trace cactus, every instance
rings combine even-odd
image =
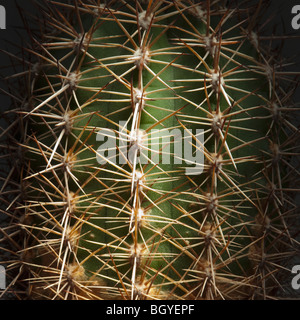
[[[297,142],[299,131],[293,122],[293,114],[298,110],[291,97],[298,81],[284,69],[286,62],[272,46],[272,36],[260,38],[263,26],[259,23],[264,11],[262,1],[249,5],[223,1],[150,1],[115,1],[77,0],[69,2],[44,1],[38,4],[40,15],[36,20],[36,27],[28,28],[32,44],[24,48],[22,57],[11,57],[21,64],[23,70],[7,78],[12,106],[4,115],[9,124],[2,132],[3,158],[9,160],[8,172],[4,172],[1,195],[9,222],[3,230],[5,242],[10,242],[12,258],[6,265],[14,272],[13,285],[19,285],[17,296],[22,297],[23,292],[35,299],[267,299],[280,295],[289,270],[288,263],[298,252],[294,221],[299,212],[294,200],[300,173],[291,159],[298,153]]]

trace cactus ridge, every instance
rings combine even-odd
[[[272,46],[273,36],[259,38],[263,27],[260,21],[264,9],[260,1],[252,6],[223,1],[115,1],[77,0],[69,3],[46,1],[37,4],[41,16],[35,18],[36,28],[27,28],[32,43],[24,48],[23,57],[11,56],[23,70],[5,79],[10,85],[6,94],[12,98],[12,107],[2,115],[9,124],[1,130],[2,157],[9,163],[8,170],[2,173],[1,197],[9,223],[3,230],[3,238],[10,246],[13,257],[7,264],[14,274],[12,283],[19,283],[19,299],[25,293],[36,299],[265,299],[277,297],[284,288],[290,260],[300,252],[295,221],[299,211],[294,199],[298,190],[299,166],[291,160],[299,154],[299,131],[293,120],[298,108],[291,98],[297,84],[294,72],[284,70],[288,64]]]

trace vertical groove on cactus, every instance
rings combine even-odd
[[[20,286],[18,297],[23,297],[23,292],[36,299],[274,299],[283,288],[289,260],[300,251],[293,222],[299,211],[294,199],[298,191],[299,171],[291,159],[299,154],[299,131],[293,122],[293,116],[298,110],[291,98],[298,80],[284,69],[286,62],[272,46],[272,36],[260,38],[259,20],[263,13],[262,2],[250,6],[223,1],[124,1],[76,1],[68,3],[47,1],[37,4],[42,16],[36,19],[38,34],[28,29],[32,42],[22,58],[14,57],[23,67],[23,71],[5,79],[11,84],[6,94],[12,98],[12,108],[4,114],[10,124],[1,131],[1,143],[9,168],[2,178],[1,196],[9,222],[3,232],[5,241],[10,243],[13,257],[7,264],[15,273],[13,282]]]

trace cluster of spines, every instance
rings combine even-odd
[[[269,66],[273,59],[261,48],[250,17],[229,28],[240,31],[240,37],[227,38],[223,24],[242,9],[222,9],[220,22],[213,28],[209,22],[215,13],[208,0],[202,7],[189,1],[150,1],[146,4],[122,1],[115,7],[96,3],[61,5],[71,13],[68,19],[54,9],[47,13],[51,33],[47,31],[38,51],[28,50],[39,62],[23,61],[30,67],[19,75],[29,84],[25,96],[27,100],[16,95],[13,102],[20,107],[14,111],[17,117],[11,128],[19,127],[18,136],[3,131],[14,143],[18,159],[4,181],[4,187],[20,184],[22,191],[8,191],[17,197],[5,201],[20,234],[26,235],[22,244],[17,244],[17,258],[10,266],[21,264],[21,269],[29,269],[30,288],[38,295],[47,294],[49,298],[115,298],[119,295],[125,299],[158,298],[207,298],[269,297],[273,294],[269,286],[277,287],[281,280],[276,274],[287,267],[280,262],[294,255],[297,243],[290,229],[290,219],[297,211],[289,194],[298,191],[289,183],[300,175],[290,163],[290,157],[297,154],[295,143],[299,131],[285,114],[295,107],[285,107],[293,90],[282,86],[281,78],[289,80],[287,74]],[[144,112],[159,124],[171,117],[176,118],[178,128],[186,128],[190,123],[205,127],[205,156],[204,173],[200,179],[187,175],[183,190],[177,191],[176,186],[169,190],[160,189],[156,185],[175,180],[172,170],[164,172],[162,178],[151,170],[144,172],[138,168],[138,153],[147,133],[139,127]],[[99,118],[120,130],[134,153],[133,160],[126,169],[112,162],[110,167],[95,166],[97,151],[89,142],[96,129],[93,120]],[[241,131],[252,133],[257,129],[241,127],[251,120],[266,120],[268,128],[263,136],[250,140],[237,135]],[[192,113],[187,114],[184,109],[168,111],[155,103],[155,96],[160,90],[168,93],[161,99],[179,101],[178,105],[194,107]],[[96,38],[94,34],[107,21],[115,21],[122,34]],[[253,89],[237,89],[230,83],[262,80],[267,75],[267,95],[259,93],[264,83]],[[180,37],[174,36],[172,47],[154,50],[150,47],[169,31],[174,34],[179,31]],[[126,49],[130,54],[96,58],[89,49]],[[174,79],[168,83],[161,76],[174,68],[192,74],[190,79]],[[106,114],[100,111],[84,112],[93,104],[115,103],[126,102]],[[259,164],[259,170],[247,181],[239,171],[240,164]],[[126,122],[131,129],[120,128],[110,115],[122,113],[123,109],[131,111]],[[206,35],[202,34],[189,20],[189,15],[194,15],[206,24]],[[248,41],[253,41],[258,61],[240,49]],[[164,216],[160,206],[163,202],[167,208],[181,214],[173,220]],[[82,15],[98,17],[87,32],[83,26]],[[197,63],[191,66],[181,65],[181,55],[192,56]],[[254,146],[260,151],[236,157],[236,151]],[[100,73],[100,86],[85,85],[96,77],[93,68]],[[162,108],[163,119],[157,119],[147,110]],[[84,270],[89,259],[94,260],[98,270]],[[144,197],[151,203],[146,207],[161,214],[148,214],[143,206]],[[188,261],[182,271],[177,269],[176,261],[182,258]],[[153,28],[161,28],[161,33],[153,40],[149,31]],[[171,61],[156,60],[155,56],[170,55],[175,54]],[[128,23],[138,26],[132,35],[124,26]],[[67,50],[59,60],[52,52],[58,49]],[[153,82],[159,82],[162,88],[147,92]],[[145,190],[160,194],[155,200],[149,199]],[[255,145],[259,140],[270,141],[270,150],[264,150],[266,143]],[[137,76],[136,88],[128,76],[135,72]],[[97,232],[105,234],[109,241],[97,240]],[[245,107],[248,97],[255,97],[255,104]],[[151,64],[163,65],[159,72],[153,72]],[[164,260],[159,270],[152,262],[160,259]],[[147,71],[153,77],[146,85],[144,75]],[[5,238],[11,240],[10,225],[5,232]],[[88,93],[84,101],[80,99],[78,91]],[[175,22],[180,19],[185,22],[185,27],[178,27]],[[36,136],[34,131],[38,125],[45,128]],[[110,211],[110,217],[100,216],[104,209]],[[74,19],[81,30],[77,31],[70,22]],[[143,239],[144,228],[153,235]],[[253,265],[246,269],[244,259],[249,260]],[[166,18],[176,21],[170,25],[163,22]],[[129,67],[120,73],[117,68],[124,65]],[[39,78],[43,78],[43,85],[35,86]],[[240,77],[241,70],[252,76]],[[78,251],[84,252],[82,260],[77,257]],[[165,251],[164,243],[175,249]],[[252,113],[257,108],[268,113]],[[248,61],[248,68],[241,63],[240,59]],[[129,191],[128,198],[123,198],[124,190]],[[128,230],[120,236],[118,228]],[[250,29],[243,29],[243,23],[249,24]],[[114,84],[122,90],[109,89]],[[11,180],[12,175],[19,177],[19,181]],[[6,199],[6,192],[1,192],[2,199]],[[198,85],[190,88],[190,81]],[[63,32],[72,38],[60,36]],[[228,60],[222,66],[221,59]],[[231,95],[236,91],[238,99]],[[86,160],[80,154],[89,155]],[[32,258],[38,254],[38,262]],[[94,247],[84,246],[90,242]],[[190,227],[184,219],[191,221]],[[33,130],[28,127],[33,122]]]

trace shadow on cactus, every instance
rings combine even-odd
[[[272,45],[273,36],[259,38],[262,33],[260,21],[265,9],[260,0],[251,6],[228,1],[120,1],[75,1],[67,2],[43,1],[37,5],[40,15],[28,30],[32,45],[24,48],[23,57],[12,57],[24,70],[5,79],[10,84],[7,93],[12,99],[12,106],[4,115],[10,124],[1,133],[4,158],[9,164],[8,171],[3,173],[1,195],[9,222],[2,232],[12,257],[6,264],[14,276],[9,289],[17,292],[17,298],[52,299],[266,299],[280,297],[284,289],[285,279],[290,273],[288,263],[299,251],[295,219],[299,213],[295,200],[299,178],[298,165],[291,160],[298,155],[299,131],[293,121],[297,108],[291,98],[298,81],[285,70],[285,62]]]

